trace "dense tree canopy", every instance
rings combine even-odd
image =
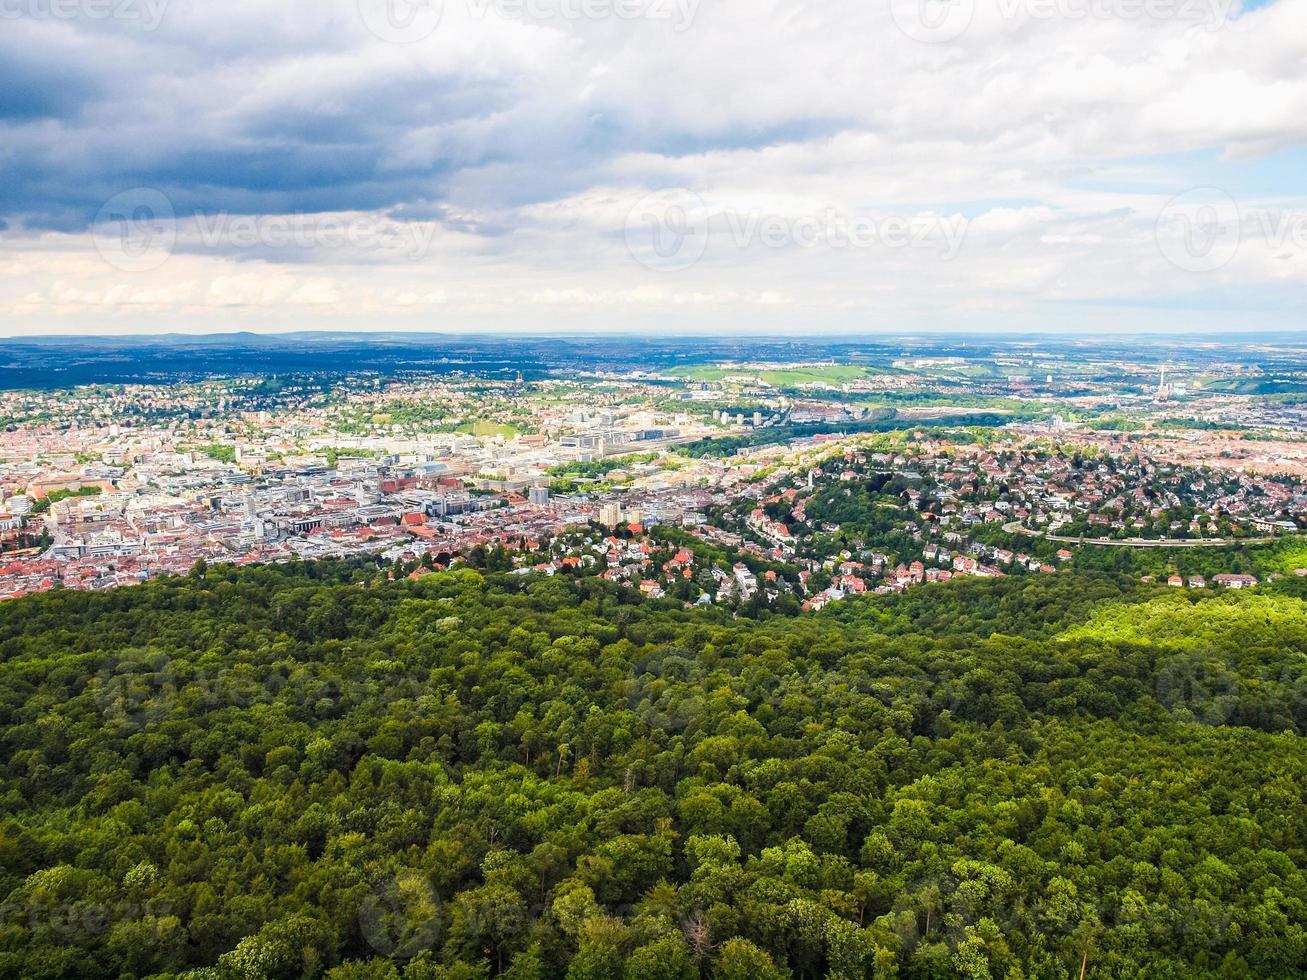
[[[362,562],[238,570],[215,568],[110,593],[55,592],[0,606],[0,977],[661,978],[874,977],[878,978],[1291,977],[1307,972],[1307,752],[1307,611],[1292,590],[1196,598],[1087,574],[956,583],[845,603],[819,616],[773,616],[761,622],[636,597],[605,582],[453,571],[393,583]]]

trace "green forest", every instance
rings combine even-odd
[[[734,614],[650,599],[598,579],[503,575],[462,568],[408,580],[362,560],[240,569],[216,567],[102,594],[60,590],[0,605],[0,977],[333,978],[632,978],[972,978],[1271,978],[1307,976],[1307,580],[1289,578],[1244,594],[1180,593],[1108,571],[958,582],[838,603],[819,615]]]

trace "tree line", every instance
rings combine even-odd
[[[606,581],[457,570],[392,581],[378,565],[361,560],[254,568],[198,567],[192,575],[104,593],[59,591],[0,605],[0,977],[383,978],[883,978],[1294,977],[1307,970],[1307,752],[1307,617],[1300,594],[1173,595],[1109,573],[963,582],[843,603],[820,616],[749,618],[669,600],[641,601]]]

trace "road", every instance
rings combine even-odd
[[[1239,545],[1254,545],[1272,543],[1282,538],[1276,537],[1229,539],[1218,538],[1193,540],[1175,539],[1161,539],[1157,540],[1136,538],[1113,540],[1060,536],[1026,528],[1018,520],[1003,525],[1003,532],[1011,534],[1020,534],[1061,543],[1134,548],[1184,548],[1227,547]]]

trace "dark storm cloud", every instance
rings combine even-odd
[[[93,82],[86,76],[77,72],[73,66],[64,66],[57,73],[44,63],[37,52],[23,50],[0,42],[0,123],[15,122],[25,123],[43,119],[61,119],[76,115],[90,97],[94,88]]]
[[[454,185],[472,207],[509,208],[584,190],[615,155],[634,150],[660,153],[762,144],[804,133],[773,129],[698,132],[687,138],[658,120],[627,115],[578,71],[573,79],[558,70],[584,43],[559,31],[543,32],[515,45],[452,47],[454,63],[404,45],[383,44],[361,27],[352,0],[327,0],[315,5],[290,1],[275,8],[235,0],[219,9],[178,0],[161,10],[157,31],[99,18],[0,20],[0,216],[15,225],[73,231],[86,227],[105,200],[129,188],[150,187],[166,193],[179,213],[282,213],[402,209],[411,214],[437,213]],[[834,126],[807,124],[807,134]]]

